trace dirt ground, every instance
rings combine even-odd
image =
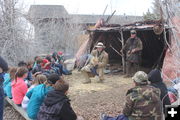
[[[97,79],[92,78],[92,83],[90,84],[82,84],[82,83],[84,79],[83,75],[79,72],[77,71],[73,71],[73,74],[70,76],[66,76],[65,79],[69,82],[70,86],[69,95],[71,102],[73,108],[77,114],[78,115],[83,116],[85,120],[99,120],[99,117],[101,113],[106,113],[113,116],[117,115],[121,113],[125,98],[126,92],[127,90],[133,86],[133,83],[131,79],[125,79],[120,73],[117,75],[105,75],[106,80],[102,83],[97,83]]]
[[[68,81],[70,85],[70,89],[68,95],[71,100],[71,104],[74,110],[78,116],[82,116],[85,120],[99,120],[99,117],[101,113],[105,113],[111,116],[115,116],[121,113],[125,100],[126,93],[129,88],[133,87],[133,81],[129,78],[130,79],[125,79],[121,73],[119,73],[115,75],[105,75],[105,81],[102,83],[97,83],[96,79],[92,78],[92,83],[88,84],[82,84],[84,78],[82,74],[76,70],[74,70],[72,75],[66,76],[65,75],[65,80]],[[5,108],[4,116],[4,120],[24,120],[21,115],[14,110],[11,106],[9,106]],[[168,81],[166,84],[169,85]]]
[[[74,70],[72,75],[67,76],[66,75],[65,80],[69,82],[70,86],[70,89],[68,95],[71,100],[71,104],[74,110],[77,114],[77,115],[81,116],[86,120],[99,120],[99,117],[101,113],[106,113],[113,116],[117,115],[122,112],[121,111],[124,103],[126,91],[131,87],[133,86],[133,83],[131,79],[124,79],[120,73],[117,75],[105,75],[105,79],[104,83],[97,83],[96,79],[92,79],[92,83],[90,84],[82,84],[84,78],[82,74],[76,70]],[[9,106],[5,108],[4,119],[5,120],[25,120],[10,106]]]

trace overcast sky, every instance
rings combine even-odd
[[[75,14],[102,14],[106,6],[107,4],[108,6],[108,10],[107,8],[106,14],[109,14],[116,10],[116,15],[121,15],[125,13],[127,15],[141,15],[147,11],[149,7],[149,9],[151,9],[153,0],[22,0],[24,5],[26,6],[26,11],[28,11],[30,5],[34,5],[32,4],[39,5],[64,5],[64,6],[68,12],[68,13]]]

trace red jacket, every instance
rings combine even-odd
[[[13,100],[15,104],[21,104],[22,101],[24,97],[25,96],[28,89],[28,88],[26,84],[22,78],[17,78],[17,81],[13,80],[12,83],[12,94]]]
[[[48,70],[50,69],[50,64],[45,67],[45,69],[44,67],[45,65],[46,64],[50,62],[46,59],[43,59],[43,63],[41,67],[43,67],[44,69]]]

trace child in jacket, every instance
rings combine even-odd
[[[46,80],[47,82],[47,79],[45,75],[39,74],[41,75],[37,75],[36,77],[32,82],[32,84],[28,90],[28,92],[32,90],[32,89],[38,85],[43,84]],[[22,108],[26,110],[29,102],[29,98],[26,96],[24,96],[22,103]]]
[[[42,105],[38,114],[37,120],[76,120],[77,118],[77,117],[70,104],[70,100],[69,99],[66,95],[69,88],[69,85],[62,80],[58,80],[55,85],[55,89],[49,92],[46,97]]]
[[[8,74],[7,72],[4,76],[4,80],[3,85],[5,95],[11,99],[12,99],[12,95],[11,88],[12,90],[11,84],[14,79],[15,79],[15,75],[17,71],[17,69],[15,66],[14,68],[10,68],[10,70]]]
[[[15,75],[15,78],[12,82],[12,95],[14,103],[18,105],[19,106],[21,106],[22,101],[24,97],[25,96],[28,89],[28,88],[24,80],[27,76],[28,72],[27,68],[23,67],[22,67],[18,68],[18,69]]]
[[[42,84],[38,85],[28,92],[26,95],[29,99],[29,102],[27,108],[27,113],[29,117],[29,118],[34,119],[38,118],[37,117],[37,113],[38,115],[39,109],[40,107],[43,102],[44,98],[47,94],[49,91],[53,90],[53,87],[57,80],[59,80],[59,76],[56,74],[51,74],[48,78],[46,82]]]

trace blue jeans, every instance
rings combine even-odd
[[[56,64],[55,67],[58,67],[60,72],[60,75],[65,74],[63,75],[67,75],[71,73],[66,69],[64,68],[62,64]]]
[[[0,120],[3,120],[3,116],[4,102],[4,92],[2,86],[0,86]]]
[[[118,115],[120,116],[114,117],[105,116],[103,120],[128,120],[128,117],[127,117],[123,115]]]

